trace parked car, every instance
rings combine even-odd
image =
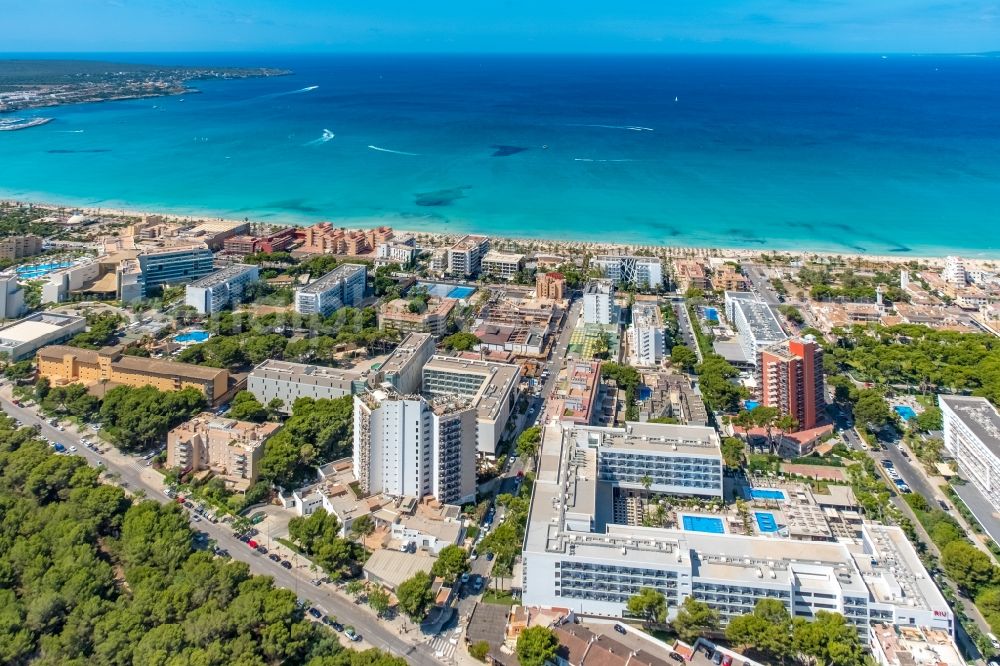
[[[292,568],[292,565],[290,561],[286,560],[281,560],[281,565],[283,568],[290,569]]]
[[[950,509],[949,505],[943,500],[938,499],[938,502],[939,506],[945,511],[949,511]]]
[[[313,617],[317,619],[321,618],[323,614],[320,611],[315,608],[309,608],[307,612]]]
[[[280,562],[281,560],[280,556],[274,553],[272,553],[268,555],[269,559],[275,562]]]
[[[715,651],[712,657],[712,662],[717,665],[721,665],[723,657],[722,653]]]
[[[268,553],[268,549],[264,546],[262,545],[258,545],[256,549],[259,553],[267,555],[266,554]]]
[[[258,545],[257,542],[251,539],[249,539],[245,542],[248,546],[253,549],[257,549]]]
[[[616,623],[614,626],[614,630],[619,633],[623,635],[627,634],[627,630],[626,629],[623,625]]]
[[[486,557],[486,558],[488,561],[492,561],[494,558],[494,553],[492,552],[487,552]]]
[[[351,641],[360,641],[362,638],[360,634],[356,633],[354,627],[350,626],[345,628],[344,632]]]
[[[682,663],[685,661],[683,656],[676,652],[670,652],[668,656],[672,660]]]
[[[338,622],[334,621],[333,621],[330,626],[335,630],[339,632],[343,632],[344,630],[344,625]]]

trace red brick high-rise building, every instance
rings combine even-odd
[[[783,415],[790,415],[796,418],[800,430],[816,428],[825,408],[823,376],[822,349],[811,337],[790,339],[769,347],[760,352],[758,360],[758,375],[761,405],[778,408]]]

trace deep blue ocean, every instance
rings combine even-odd
[[[16,114],[54,116],[55,122],[29,130],[0,133],[0,196],[96,206],[207,213],[265,221],[305,223],[328,218],[344,225],[384,222],[407,229],[670,245],[859,251],[872,253],[1000,255],[1000,58],[947,56],[565,56],[119,55],[104,58],[174,64],[260,65],[290,68],[295,75],[277,78],[193,83],[201,93],[166,98],[72,106]]]

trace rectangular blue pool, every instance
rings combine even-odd
[[[716,308],[707,307],[704,308],[704,312],[706,320],[711,320],[718,321],[718,313]]]
[[[750,491],[750,495],[752,499],[762,500],[783,501],[787,500],[787,496],[783,490],[778,489],[756,488],[752,488]]]
[[[754,513],[758,528],[761,533],[773,533],[778,531],[778,527],[773,514],[766,512],[756,512]]]
[[[468,297],[476,291],[475,287],[429,282],[418,282],[417,286],[426,288],[430,295],[440,298],[463,299]]]
[[[759,401],[747,400],[743,402],[745,409],[749,411],[754,409],[759,405]]]
[[[893,408],[899,416],[905,421],[908,421],[916,416],[915,411],[910,406],[904,405],[898,405]]]
[[[718,534],[724,534],[725,530],[723,522],[721,518],[702,516],[682,515],[682,523],[684,530]]]

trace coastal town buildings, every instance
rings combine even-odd
[[[961,257],[953,256],[948,256],[945,261],[945,265],[941,273],[942,279],[952,285],[964,287],[968,282],[968,274],[965,262]]]
[[[781,414],[793,416],[798,424],[798,430],[808,430],[816,427],[823,416],[826,404],[823,377],[823,352],[818,343],[810,337],[789,339],[761,349],[757,363],[759,400],[762,405],[779,409]]]
[[[435,353],[435,338],[429,333],[411,333],[405,338],[371,376],[368,383],[373,388],[388,383],[397,392],[403,394],[412,394],[420,391],[423,368]]]
[[[654,257],[623,255],[599,255],[591,260],[591,265],[600,269],[604,277],[611,280],[615,283],[624,283],[637,288],[659,288],[663,283],[662,265],[659,259]]]
[[[124,355],[122,347],[108,347],[98,350],[91,350],[55,344],[51,344],[38,350],[37,355],[38,376],[46,378],[54,385],[79,383],[90,386],[102,386],[122,384],[135,387],[152,386],[162,391],[172,391],[193,388],[204,394],[210,404],[216,404],[228,391],[229,374],[228,370],[128,355]]]
[[[1000,413],[987,399],[979,397],[941,394],[937,400],[942,412],[945,449],[954,457],[963,478],[975,487],[996,511],[1000,511]]]
[[[662,317],[659,307],[656,303],[636,302],[632,309],[632,322],[629,327],[628,333],[630,341],[630,359],[633,365],[642,366],[658,366],[664,358],[666,335]]]
[[[565,313],[560,301],[532,298],[529,290],[511,288],[507,290],[491,290],[475,318],[470,331],[480,339],[479,349],[495,352],[506,352],[514,355],[538,357],[544,354],[551,336],[556,333]]]
[[[909,626],[899,627],[886,623],[878,623],[871,626],[869,644],[875,663],[881,666],[965,666],[966,662],[962,657],[953,636],[942,630],[919,626]]]
[[[653,419],[667,417],[678,420],[679,424],[708,426],[708,416],[706,407],[700,395],[694,391],[686,375],[660,372],[643,372],[642,377],[644,391],[640,391],[639,410],[639,421],[644,422]]]
[[[256,366],[249,374],[247,380],[247,388],[261,404],[267,405],[276,399],[281,401],[280,411],[290,414],[295,401],[300,398],[325,399],[334,399],[358,393],[364,390],[368,371],[360,371],[267,359]]]
[[[481,272],[485,275],[509,281],[513,280],[524,267],[524,254],[507,253],[491,250],[484,255],[481,262]]]
[[[579,425],[589,425],[593,423],[598,412],[598,407],[601,390],[601,363],[597,361],[571,360],[560,373],[550,399],[549,409],[551,414],[561,421],[566,421]]]
[[[787,338],[776,313],[772,307],[749,292],[726,292],[724,301],[727,318],[739,334],[738,341],[747,362],[754,366],[759,360],[759,353],[764,348],[782,341]]]
[[[709,287],[707,272],[705,265],[701,261],[690,259],[678,259],[673,262],[675,283],[678,292],[684,293],[693,288],[696,289],[707,290]]]
[[[729,264],[725,264],[721,267],[713,272],[710,283],[713,290],[721,292],[730,291],[747,291],[750,286],[749,280],[733,266]]]
[[[274,230],[270,230],[256,234],[237,235],[226,239],[223,243],[223,251],[227,254],[241,256],[259,253],[269,253],[281,252],[290,250],[296,241],[296,227],[285,227]]]
[[[445,249],[443,253],[436,254],[442,264],[435,264],[432,260],[432,269],[437,268],[441,272],[460,277],[474,277],[480,273],[482,266],[482,261],[489,251],[491,246],[489,238],[481,235],[467,235]]]
[[[359,229],[351,230],[334,227],[330,222],[322,222],[315,225],[298,229],[296,233],[302,239],[302,245],[296,250],[303,253],[330,254],[352,256],[363,256],[372,254],[379,245],[388,241],[393,238],[393,231],[390,227],[382,226],[371,229]]]
[[[367,270],[363,264],[343,264],[304,287],[296,289],[294,306],[297,313],[306,315],[311,314],[326,316],[343,306],[355,306],[364,299]]]
[[[29,358],[39,349],[45,346],[64,342],[86,329],[86,321],[83,317],[47,312],[38,312],[13,323],[0,327],[0,354],[4,354],[7,360],[14,362]]]
[[[228,489],[244,493],[258,478],[260,461],[266,440],[281,427],[276,423],[254,423],[218,417],[210,413],[203,413],[169,431],[167,437],[167,468],[179,468],[184,473],[197,473],[207,470],[215,477],[222,479]]]
[[[415,238],[411,235],[407,235],[402,237],[395,237],[388,241],[380,243],[377,247],[377,263],[394,264],[398,264],[403,267],[409,267],[414,263],[420,251],[416,246]]]
[[[193,308],[200,314],[212,315],[224,309],[233,307],[241,302],[247,287],[259,281],[259,270],[256,265],[238,264],[231,264],[187,285],[185,295],[185,304]]]
[[[819,610],[836,611],[857,629],[860,640],[868,641],[870,622],[926,627],[954,635],[956,618],[900,527],[861,523],[856,537],[823,541],[799,540],[773,533],[735,534],[722,517],[693,515],[673,528],[649,527],[619,521],[613,508],[616,471],[602,472],[601,457],[607,438],[633,442],[639,434],[637,447],[644,452],[658,445],[672,455],[690,448],[692,458],[714,459],[716,449],[679,430],[663,435],[663,442],[642,438],[636,424],[626,424],[625,432],[609,432],[554,423],[544,431],[523,549],[523,604],[572,607],[577,613],[616,618],[623,615],[629,598],[646,586],[664,594],[671,617],[688,596],[704,602],[717,611],[722,625],[751,610],[759,598],[780,599],[794,617],[812,619]],[[706,465],[674,461],[664,465],[664,483],[692,482],[684,490],[714,491],[713,483],[721,483],[721,463],[717,475]],[[626,458],[624,463],[649,464]]]
[[[557,301],[561,301],[565,298],[566,284],[566,280],[563,274],[558,272],[539,272],[536,276],[536,298]]]
[[[16,274],[0,274],[0,320],[15,319],[22,316],[25,312],[27,308],[25,302],[25,293],[23,288],[19,284]]]
[[[615,301],[615,284],[610,280],[595,280],[587,283],[584,289],[583,302],[584,300],[583,319],[584,324],[615,324],[619,321],[618,311]]]
[[[428,333],[439,339],[447,334],[449,318],[457,303],[455,299],[431,297],[422,311],[416,312],[411,311],[411,303],[408,299],[400,298],[382,304],[379,308],[378,321],[380,330],[394,330],[404,334],[415,332]]]
[[[30,234],[29,235],[11,236],[0,238],[0,260],[6,260],[10,261],[36,255],[41,253],[43,244],[42,238],[36,235]]]

